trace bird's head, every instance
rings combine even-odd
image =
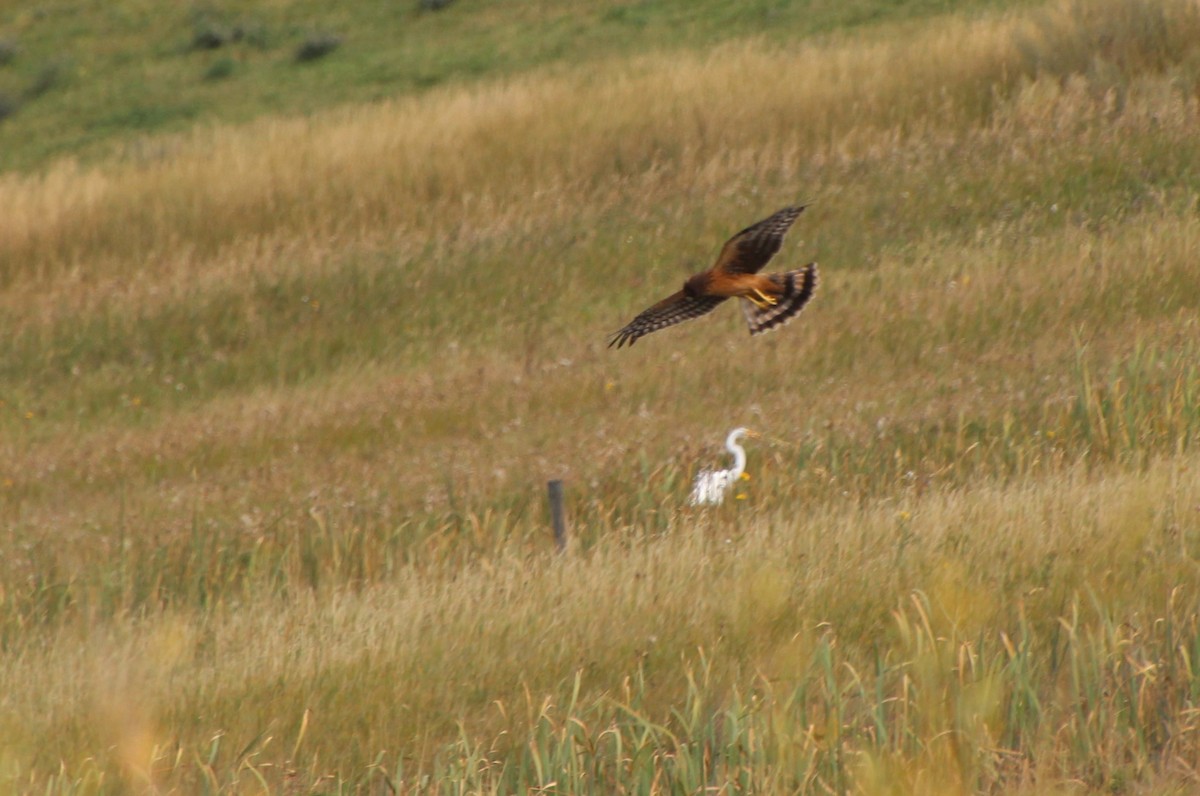
[[[727,444],[734,444],[744,437],[755,439],[762,437],[759,433],[751,429],[744,427],[740,427],[733,430],[729,435],[727,439]]]

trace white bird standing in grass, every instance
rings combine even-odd
[[[746,454],[739,441],[743,436],[757,437],[758,434],[742,426],[731,431],[726,440],[725,447],[734,457],[734,466],[726,470],[703,470],[697,475],[689,501],[690,505],[717,505],[722,503],[726,493],[730,488],[743,474],[746,462]]]

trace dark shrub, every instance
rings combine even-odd
[[[0,38],[0,67],[12,63],[16,58],[19,52],[19,47],[15,40],[7,38]]]
[[[57,61],[45,65],[39,70],[25,91],[25,98],[30,99],[35,99],[45,94],[60,84],[64,73],[63,65]]]
[[[19,103],[17,99],[5,93],[0,92],[0,122],[2,122],[7,118],[15,114],[19,108]]]
[[[235,67],[235,63],[233,59],[229,57],[219,57],[211,63],[204,74],[204,79],[210,81],[215,81],[225,79],[232,75]]]
[[[229,43],[233,38],[232,33],[227,27],[209,19],[201,19],[196,22],[191,45],[193,50],[208,50],[217,49]]]
[[[316,60],[325,56],[340,46],[341,42],[340,37],[330,34],[316,34],[305,40],[298,48],[295,55],[296,62],[306,62]]]

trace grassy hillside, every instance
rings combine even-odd
[[[165,5],[149,0],[120,0],[102,4],[62,0],[38,4],[10,3],[0,6],[0,171],[37,169],[64,155],[92,160],[108,155],[135,161],[157,160],[170,145],[146,136],[221,122],[240,122],[274,113],[305,114],[426,91],[432,87],[522,73],[535,68],[577,68],[581,63],[654,50],[698,48],[750,34],[781,42],[851,29],[868,23],[926,17],[953,7],[969,10],[1012,4],[1013,0],[914,0],[798,3],[775,0],[656,0],[652,2],[588,0],[554,3],[525,0],[458,0],[440,4],[431,0],[325,3],[310,0],[284,0],[268,3],[196,2]]]
[[[771,35],[633,56],[599,47],[586,67],[546,67],[306,117],[271,117],[154,140],[155,159],[62,163],[0,183],[0,557],[0,777],[11,789],[59,792],[589,792],[1186,793],[1197,785],[1200,623],[1200,370],[1197,365],[1200,13],[1193,4],[1107,0],[892,22],[809,43]],[[821,292],[796,324],[752,341],[733,307],[614,352],[605,337],[708,261],[733,231],[799,199],[813,200],[775,262],[782,268],[820,260]],[[684,507],[692,472],[721,458],[719,440],[742,423],[760,429],[741,498],[711,511]],[[547,478],[566,479],[572,546],[554,553],[542,493]],[[668,16],[669,4],[619,8]]]

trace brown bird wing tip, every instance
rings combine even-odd
[[[627,344],[631,346],[636,342],[636,337],[630,338],[631,336],[625,332],[625,329],[612,334],[607,347],[611,348],[615,346],[619,349],[623,347]]]

